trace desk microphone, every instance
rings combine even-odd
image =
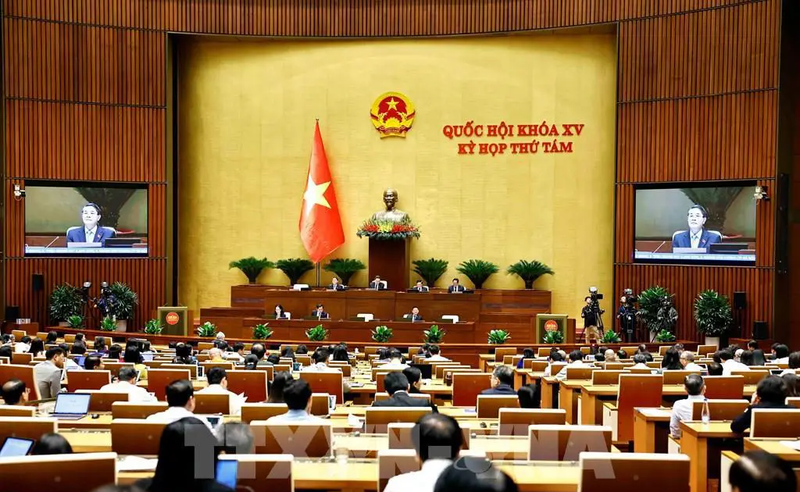
[[[662,241],[662,243],[652,252],[654,253],[658,252],[661,247],[666,243],[666,241]]]

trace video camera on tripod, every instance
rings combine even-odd
[[[620,329],[624,336],[626,342],[633,342],[635,337],[635,332],[637,312],[636,304],[639,300],[639,298],[632,289],[628,288],[623,290],[623,295],[620,299],[622,305],[616,317],[620,320]]]
[[[590,299],[589,310],[594,314],[597,324],[597,328],[602,336],[604,329],[602,318],[602,314],[605,313],[605,310],[601,309],[599,305],[599,301],[603,299],[604,295],[601,293],[599,293],[597,287],[591,286],[589,289],[589,295]]]

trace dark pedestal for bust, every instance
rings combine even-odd
[[[369,239],[369,283],[378,275],[387,282],[389,290],[406,290],[410,285],[409,281],[410,275],[410,239],[398,240],[383,240]]]

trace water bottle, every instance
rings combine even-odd
[[[709,424],[710,420],[710,412],[707,400],[704,400],[701,416],[701,420],[703,424]]]

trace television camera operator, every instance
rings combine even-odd
[[[637,311],[636,304],[638,301],[638,296],[629,288],[623,290],[623,295],[620,299],[621,305],[618,311],[617,316],[620,326],[620,332],[623,336],[625,342],[628,343],[634,342],[636,337],[635,335]]]
[[[581,315],[584,321],[584,338],[587,343],[594,344],[601,338],[603,329],[602,315],[605,311],[599,308],[599,300],[603,300],[603,294],[599,294],[596,287],[590,287],[589,291],[590,295],[585,297],[586,306],[583,307]]]

